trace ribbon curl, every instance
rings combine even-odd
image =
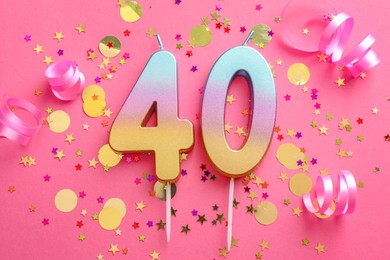
[[[66,101],[73,100],[81,93],[85,86],[85,78],[83,74],[79,70],[77,66],[74,62],[67,60],[54,63],[47,68],[45,75],[48,80],[51,87],[53,93],[58,99]]]
[[[31,138],[40,128],[42,124],[43,118],[40,112],[35,105],[24,99],[18,98],[10,98],[6,99],[5,94],[0,101],[0,135],[22,145],[26,146]],[[36,125],[30,125],[23,121],[12,112],[10,107],[12,106],[21,108],[33,115],[36,121]]]
[[[310,193],[303,195],[303,201],[306,209],[312,213],[318,213],[330,216],[334,215],[335,216],[345,214],[350,214],[354,211],[356,203],[356,195],[357,191],[356,184],[355,180],[351,172],[346,170],[342,170],[338,177],[338,181],[337,190],[335,190],[330,176],[318,176],[315,187],[315,197]],[[313,201],[318,202],[318,207],[314,205]],[[335,206],[332,210],[332,202],[335,201]]]
[[[342,58],[344,52],[354,24],[354,18],[343,12],[335,16],[329,23],[322,34],[319,43],[319,51],[320,51],[331,57],[331,61],[339,66],[346,67],[348,71],[350,71],[353,77],[357,77],[362,73],[377,65],[380,61],[379,58],[371,47],[375,40],[374,36],[369,34],[348,54]]]

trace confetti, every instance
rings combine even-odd
[[[75,192],[69,189],[63,189],[58,192],[55,197],[55,205],[58,210],[62,212],[70,212],[74,210],[77,205],[77,200],[78,202],[77,196]]]
[[[109,58],[116,57],[120,52],[122,47],[121,43],[118,38],[117,38],[113,36],[107,36],[103,38],[102,38],[99,43],[99,50],[104,56]]]
[[[305,157],[304,153],[302,153],[300,149],[293,144],[291,143],[284,143],[278,147],[276,154],[278,161],[288,169],[293,170],[298,169],[300,168],[298,164],[296,163],[300,160],[303,160]]]
[[[61,133],[65,132],[68,128],[70,124],[70,120],[71,121],[69,116],[65,111],[59,110],[55,110],[57,111],[52,112],[46,119],[49,125],[50,130],[55,133]]]
[[[303,85],[307,83],[310,77],[310,71],[308,67],[305,64],[301,63],[295,63],[290,66],[287,73],[287,76],[290,82],[295,85]]]
[[[255,217],[258,222],[263,225],[268,225],[273,224],[276,220],[278,215],[278,211],[276,207],[273,203],[266,201],[261,201],[256,207],[254,211],[255,211]]]
[[[136,1],[129,1],[127,2],[123,0],[119,0],[120,10],[120,14],[123,20],[127,22],[135,22],[139,20],[142,16],[143,13],[141,5]]]

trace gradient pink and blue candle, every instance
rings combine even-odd
[[[203,98],[202,113],[202,131],[203,141],[207,154],[217,170],[222,174],[233,178],[242,176],[253,170],[259,163],[267,151],[273,132],[276,114],[276,93],[273,76],[268,64],[262,55],[251,47],[245,46],[239,46],[228,50],[216,61],[209,75],[205,89]],[[236,76],[243,76],[247,80],[251,93],[252,117],[247,139],[243,147],[237,151],[230,148],[226,140],[224,132],[224,119],[226,99],[228,88],[231,82]]]
[[[160,50],[152,55],[113,123],[110,133],[109,142],[111,147],[115,150],[121,152],[146,152],[153,151],[155,155],[155,163],[156,175],[160,180],[170,182],[177,180],[180,175],[180,152],[187,151],[192,148],[194,142],[193,125],[189,120],[178,119],[177,84],[177,64],[174,56],[168,51]],[[157,127],[146,127],[147,121],[155,109],[157,113]]]

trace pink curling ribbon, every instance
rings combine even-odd
[[[66,60],[53,63],[46,69],[45,75],[48,80],[51,87],[53,93],[58,99],[66,101],[73,100],[81,93],[85,86],[85,79],[83,74],[79,70],[75,62]]]
[[[35,105],[26,100],[19,98],[10,98],[6,99],[5,94],[0,101],[0,136],[5,137],[9,139],[22,145],[26,146],[31,138],[40,128],[43,122],[43,118],[40,112]],[[12,112],[10,106],[18,107],[23,109],[27,111],[33,115],[36,121],[36,125],[30,125],[23,121]]]
[[[343,214],[350,214],[354,211],[356,203],[356,195],[357,191],[356,184],[355,180],[351,172],[346,170],[342,170],[338,177],[338,184],[335,190],[330,176],[318,176],[314,190],[315,196],[310,193],[303,195],[304,204],[308,211],[312,213],[318,213],[330,216],[334,215],[335,216]],[[333,210],[331,205],[333,200],[335,203],[335,207]],[[317,201],[319,206],[314,206],[313,201]]]
[[[340,13],[334,17],[327,26],[321,36],[319,44],[319,50],[329,56],[331,55],[331,61],[339,66],[345,66],[351,73],[353,77],[355,77],[375,66],[380,62],[379,58],[371,47],[375,40],[375,39],[370,33],[348,54],[341,58],[344,52],[354,24],[354,19],[346,13]]]

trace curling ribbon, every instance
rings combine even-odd
[[[40,128],[42,124],[43,118],[40,112],[35,105],[26,100],[19,98],[10,98],[6,99],[5,94],[0,101],[0,135],[20,144],[26,146],[30,139]],[[18,107],[23,109],[27,111],[34,116],[36,122],[35,126],[30,125],[23,121],[12,112],[10,106]]]
[[[47,68],[45,75],[48,80],[51,87],[53,93],[58,99],[66,101],[73,100],[81,93],[85,86],[85,79],[83,73],[80,72],[75,62],[66,60],[54,63]]]
[[[355,77],[375,66],[380,62],[379,58],[371,47],[375,40],[375,39],[370,33],[348,54],[342,58],[342,54],[344,53],[347,43],[353,28],[354,20],[352,17],[347,14],[342,12],[335,16],[329,23],[322,34],[319,43],[319,50],[329,56],[331,55],[331,61],[339,66],[345,66],[351,73],[353,77]]]
[[[312,213],[318,213],[330,216],[334,215],[335,216],[343,214],[350,214],[354,211],[356,203],[356,195],[357,191],[356,184],[355,180],[351,172],[346,170],[342,170],[338,177],[338,183],[337,190],[335,190],[330,176],[318,176],[315,187],[315,198],[310,193],[303,195],[303,201],[306,209]],[[318,201],[318,207],[313,205],[313,201]],[[332,205],[333,200],[335,201],[335,205],[333,209]]]

